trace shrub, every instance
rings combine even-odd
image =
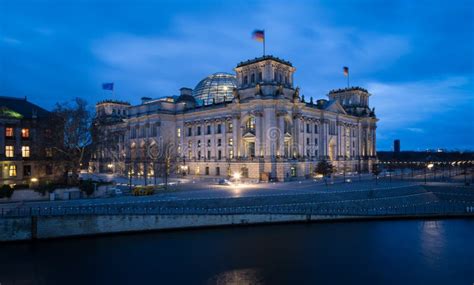
[[[13,194],[13,188],[6,184],[0,187],[0,198],[10,198]]]
[[[50,183],[51,182],[47,182],[39,185],[35,188],[34,191],[39,193],[44,196],[47,193],[52,193],[57,188],[59,188],[60,184]]]
[[[25,189],[29,189],[29,185],[27,184],[15,184],[13,188],[13,190]]]
[[[94,193],[95,189],[94,181],[93,181],[90,179],[86,180],[81,180],[79,183],[79,189],[85,193],[88,196],[92,195]]]

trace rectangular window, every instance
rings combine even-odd
[[[309,145],[310,145],[310,138],[307,138],[306,140],[306,144]]]
[[[205,167],[205,175],[209,175],[209,167]]]
[[[318,125],[314,125],[314,133],[318,133]]]
[[[192,136],[192,129],[190,126],[188,129],[188,136]]]
[[[201,151],[198,151],[198,160],[202,159],[201,158]]]
[[[46,157],[51,158],[53,156],[53,152],[52,148],[45,148],[45,153]]]
[[[29,165],[24,165],[23,170],[23,176],[31,176],[31,166]]]
[[[29,129],[27,128],[22,128],[21,131],[21,135],[23,139],[28,139],[30,136]]]
[[[201,147],[201,140],[198,140],[197,143],[197,147]]]
[[[207,133],[208,135],[211,134],[211,125],[207,125]]]
[[[228,144],[229,146],[233,146],[233,139],[231,138],[228,139]]]
[[[52,175],[53,173],[52,165],[46,165],[45,167],[45,171],[46,175]]]
[[[181,128],[177,128],[177,137],[180,138],[181,136]]]
[[[219,139],[217,141],[217,146],[221,146],[221,141],[223,140]]]
[[[222,156],[222,151],[220,150],[218,150],[218,160],[221,160]]]
[[[17,166],[13,164],[11,165],[9,165],[9,176],[12,177],[16,177],[17,175]]]
[[[230,149],[229,152],[229,158],[232,159],[234,158],[234,153],[232,149]]]
[[[216,167],[216,176],[220,176],[220,167]]]
[[[228,126],[227,131],[228,133],[229,131],[229,133],[233,131],[233,123],[229,122],[227,126]]]
[[[22,156],[23,158],[27,158],[30,157],[30,147],[28,146],[22,146]]]
[[[8,145],[6,146],[5,147],[5,156],[9,158],[15,157],[14,156],[14,146]]]
[[[318,145],[318,139],[316,137],[315,141],[315,145]]]
[[[198,136],[201,135],[201,128],[199,125],[197,128],[197,134]]]
[[[14,129],[11,127],[6,127],[5,130],[5,136],[11,138],[14,136]]]
[[[217,126],[217,134],[220,134],[222,131],[222,126],[223,125],[219,124]]]
[[[211,159],[211,152],[209,149],[207,152],[207,158],[208,160]]]
[[[310,124],[306,124],[306,133],[310,133],[311,132],[310,128]]]

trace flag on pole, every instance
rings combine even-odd
[[[102,85],[102,89],[105,90],[109,90],[113,91],[114,89],[114,83],[103,83]]]
[[[343,69],[344,76],[348,76],[349,74],[349,68],[346,66],[344,66]]]
[[[254,30],[254,32],[252,34],[252,38],[256,40],[256,41],[263,42],[265,41],[265,37],[264,30]]]

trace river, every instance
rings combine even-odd
[[[474,284],[474,219],[447,219],[443,220],[400,220],[274,225],[142,233],[31,242],[0,244],[0,284],[233,284],[469,284]]]

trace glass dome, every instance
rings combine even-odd
[[[227,73],[215,73],[205,78],[199,82],[193,90],[193,95],[198,102],[202,102],[203,105],[207,105],[212,104],[214,99],[216,103],[227,101],[231,101],[233,97],[233,90],[237,85],[237,81],[235,76],[231,74]]]

